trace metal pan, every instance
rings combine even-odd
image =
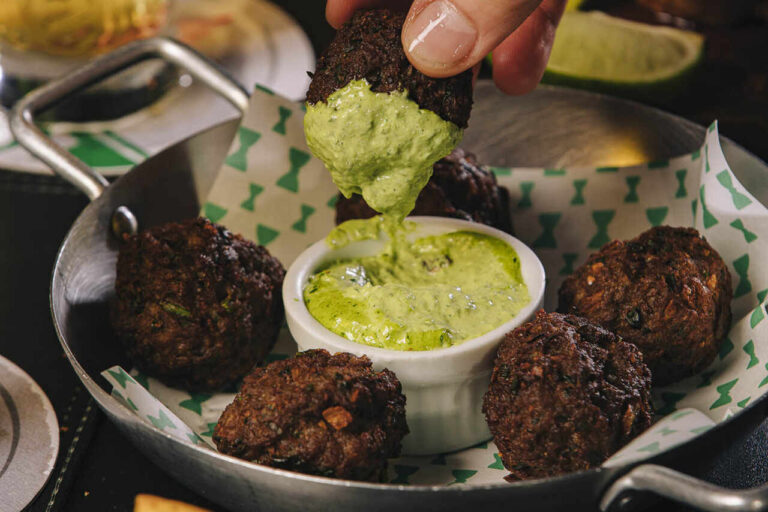
[[[768,510],[768,487],[747,491],[734,491],[718,488],[662,466],[690,470],[737,432],[751,429],[767,415],[768,399],[765,395],[751,403],[746,409],[690,442],[653,457],[636,467],[602,468],[544,480],[489,485],[437,487],[362,483],[309,476],[252,464],[177,440],[139,419],[110,396],[98,372],[116,363],[126,364],[115,343],[108,324],[107,303],[113,292],[117,242],[114,235],[197,214],[237,129],[238,119],[227,121],[180,142],[141,164],[112,185],[49,140],[33,123],[34,114],[107,75],[142,59],[159,56],[180,66],[224,96],[239,109],[246,109],[248,96],[237,84],[186,48],[169,40],[157,39],[132,44],[102,58],[74,74],[43,87],[21,100],[11,114],[11,129],[20,143],[92,198],[61,245],[53,273],[50,296],[53,319],[61,344],[77,375],[105,413],[140,450],[177,479],[209,499],[233,510],[304,511],[414,510],[450,512],[491,506],[529,510],[607,510],[616,504],[623,509],[641,500],[636,491],[649,491],[708,510]],[[483,81],[477,87],[473,121],[463,144],[489,163],[536,166],[605,165],[662,159],[690,152],[703,141],[704,128],[645,106],[602,96],[546,86],[523,98],[507,98]],[[725,140],[725,151],[740,179],[764,202],[768,197],[768,166],[736,145]]]

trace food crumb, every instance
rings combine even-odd
[[[353,417],[349,411],[340,406],[335,406],[325,409],[322,413],[323,417],[329,425],[330,424],[337,431],[342,429],[349,425],[353,421]]]

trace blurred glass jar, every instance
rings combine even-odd
[[[112,50],[123,44],[139,39],[159,35],[167,35],[169,0],[0,0],[0,102],[7,107],[34,87],[83,65],[89,58]],[[76,121],[86,121],[116,118],[142,107],[153,101],[163,94],[175,76],[171,67],[158,61],[148,61],[121,73],[62,104],[49,113],[49,119]]]
[[[167,17],[167,0],[3,0],[0,4],[0,38],[19,50],[30,50],[55,55],[74,57],[90,56],[111,50],[122,44],[140,38],[153,36],[165,25]]]

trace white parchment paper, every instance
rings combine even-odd
[[[711,125],[699,151],[678,158],[625,168],[574,168],[568,169],[490,168],[510,191],[515,235],[534,249],[544,264],[548,277],[545,308],[555,308],[557,291],[563,279],[605,243],[613,239],[630,239],[654,225],[695,226],[722,256],[732,273],[734,289],[732,328],[715,362],[701,374],[653,392],[657,413],[663,417],[653,427],[608,460],[605,465],[623,464],[658,453],[701,433],[739,411],[768,389],[768,321],[765,306],[768,282],[768,212],[735,178],[723,156],[716,124]],[[304,248],[325,236],[333,226],[335,187],[321,162],[310,155],[303,138],[303,107],[262,90],[256,90],[238,135],[212,189],[202,214],[265,246],[287,267]],[[222,409],[232,400],[233,394],[193,394],[173,389],[135,372],[133,378],[117,366],[102,373],[113,386],[113,396],[150,423],[189,442],[211,446],[211,434]],[[390,463],[390,482],[407,484],[481,484],[500,481],[506,473],[492,441],[458,452],[430,457],[402,458]],[[296,352],[296,346],[285,328],[271,358],[285,358]]]

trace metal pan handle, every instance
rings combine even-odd
[[[49,166],[60,176],[81,190],[92,200],[100,196],[108,185],[106,179],[57,144],[40,130],[34,123],[34,114],[52,106],[74,92],[79,91],[106,77],[143,60],[151,58],[161,58],[178,66],[222,96],[243,113],[246,109],[249,98],[247,92],[235,81],[190,48],[167,38],[152,38],[131,43],[94,60],[70,74],[55,80],[31,92],[17,102],[10,114],[10,130],[20,145]]]
[[[768,485],[745,490],[736,490],[726,489],[661,466],[650,464],[644,464],[635,468],[614,482],[603,495],[600,504],[600,511],[605,512],[612,510],[627,510],[631,500],[629,493],[636,491],[648,491],[707,512],[756,512],[768,510]]]

